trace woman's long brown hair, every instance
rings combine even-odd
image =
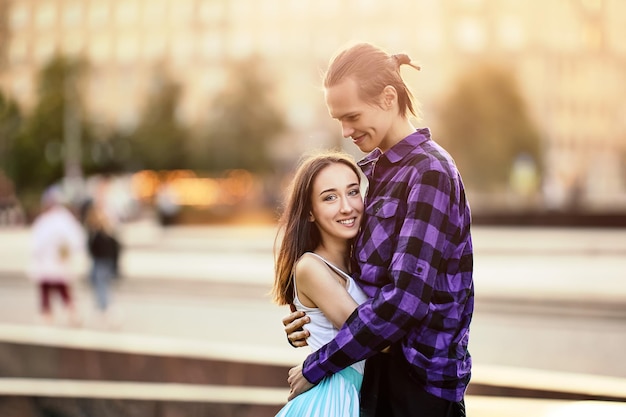
[[[312,251],[321,243],[321,236],[315,223],[308,221],[312,208],[312,188],[315,180],[320,171],[330,165],[339,163],[347,166],[355,172],[360,184],[361,176],[359,170],[350,154],[339,151],[328,151],[306,157],[300,164],[290,185],[282,214],[280,220],[275,242],[280,241],[279,247],[275,245],[275,277],[272,292],[274,302],[280,305],[291,304],[294,298],[293,269],[298,259],[306,252]]]

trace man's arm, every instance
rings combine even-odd
[[[303,374],[310,383],[317,383],[325,376],[335,373],[353,363],[371,356],[390,344],[399,340],[414,326],[418,325],[429,313],[429,306],[437,273],[437,269],[445,242],[444,232],[451,191],[450,179],[444,172],[430,171],[421,176],[419,183],[412,185],[407,201],[407,211],[397,235],[397,243],[388,270],[388,277],[391,283],[381,288],[376,297],[361,304],[349,318],[334,340],[310,355],[304,362]]]

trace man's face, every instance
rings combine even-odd
[[[325,96],[327,107],[331,116],[342,124],[342,133],[345,138],[351,138],[354,144],[364,153],[368,153],[377,148],[386,150],[387,135],[393,120],[393,109],[383,105],[382,97],[373,102],[364,101],[359,97],[357,83],[349,77],[337,84],[326,89]]]

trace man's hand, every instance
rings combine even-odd
[[[308,344],[306,340],[310,335],[308,331],[303,329],[303,325],[310,322],[310,318],[301,311],[294,311],[292,306],[292,313],[282,319],[285,330],[290,344],[295,347],[307,346]]]
[[[314,385],[307,380],[302,373],[302,365],[298,365],[298,366],[291,368],[289,372],[288,382],[291,388],[288,400],[288,402],[300,394],[312,388]]]

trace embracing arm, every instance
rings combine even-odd
[[[412,326],[416,325],[429,314],[429,306],[443,246],[446,240],[445,233],[446,218],[450,202],[451,185],[449,177],[444,173],[437,171],[428,171],[421,176],[418,183],[412,185],[407,200],[407,210],[395,235],[396,242],[387,273],[390,283],[381,288],[376,297],[365,302],[351,315],[334,340],[312,354],[305,360],[303,372],[309,382],[317,383],[325,376],[336,372],[353,363],[371,356],[388,345],[401,339]]]
[[[306,306],[319,308],[327,319],[338,329],[342,327],[346,320],[358,305],[347,291],[344,281],[325,264],[319,260],[309,255],[303,255],[296,266],[296,275],[298,294],[300,301]]]
[[[338,329],[342,327],[346,320],[358,305],[347,291],[342,280],[338,280],[337,275],[319,260],[306,255],[301,258],[296,267],[296,275],[299,300],[305,305],[319,308],[327,319]],[[290,369],[288,381],[291,388],[289,400],[314,386],[302,375],[302,364]]]
[[[337,329],[341,328],[349,316],[356,308],[357,304],[348,293],[328,267],[317,259],[304,255],[296,267],[297,286],[300,300],[306,305],[313,307],[318,307]],[[302,311],[296,311],[295,306],[290,305],[292,312],[282,319],[289,342],[295,347],[307,346],[306,339],[309,335],[308,331],[301,327],[311,321]]]

